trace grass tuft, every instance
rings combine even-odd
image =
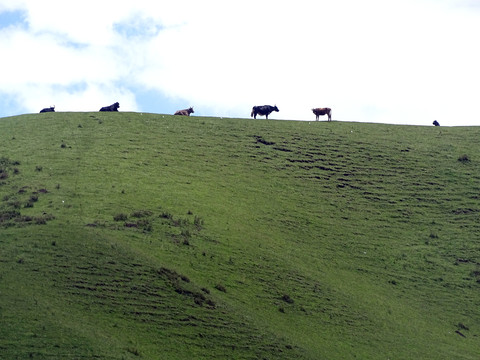
[[[468,155],[464,154],[460,156],[459,155],[458,161],[464,163],[466,163],[470,162],[470,159]]]

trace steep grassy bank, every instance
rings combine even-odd
[[[1,163],[0,182],[0,310],[1,314],[0,349],[6,358],[199,358],[410,359],[414,358],[475,359],[480,351],[480,318],[478,308],[480,285],[479,225],[480,149],[477,142],[479,128],[442,128],[350,123],[302,122],[204,118],[130,113],[52,113],[0,119]]]

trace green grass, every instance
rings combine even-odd
[[[334,122],[305,122],[188,117],[120,112],[116,113],[55,113],[28,115],[0,119],[0,352],[1,358],[202,359],[477,359],[480,352],[480,224],[480,164],[479,127],[426,127]]]

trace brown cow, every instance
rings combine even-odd
[[[194,113],[193,107],[190,107],[190,108],[182,110],[180,110],[176,111],[174,115],[177,115],[188,116],[192,113]]]
[[[313,111],[313,112],[316,116],[316,121],[320,120],[319,119],[319,116],[328,115],[328,121],[331,121],[331,109],[329,108],[315,108],[311,110]]]

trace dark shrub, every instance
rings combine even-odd
[[[45,225],[47,223],[47,219],[43,217],[36,217],[35,220],[35,224],[40,225]]]
[[[207,305],[213,308],[217,307],[216,306],[216,303],[212,300],[211,299],[207,299],[206,304],[207,302]]]
[[[294,302],[293,298],[292,300],[291,297],[288,295],[286,294],[282,296],[282,300],[290,304],[293,304]]]
[[[137,221],[137,225],[138,227],[143,229],[144,231],[151,232],[153,229],[152,225],[148,219],[141,219]]]
[[[7,204],[11,207],[12,207],[16,209],[20,209],[21,207],[21,202],[17,200],[13,200]]]
[[[0,223],[6,221],[16,218],[16,217],[20,216],[20,212],[13,210],[7,210],[3,212],[0,212]]]
[[[124,214],[125,213],[121,213],[119,214],[118,214],[113,217],[114,221],[124,221],[128,219],[128,215]]]
[[[24,216],[19,216],[15,218],[15,221],[19,223],[24,222],[30,222],[34,219],[30,216],[22,215]]]
[[[138,211],[134,211],[131,215],[132,217],[137,218],[147,217],[152,215],[152,212],[148,210],[136,210]]]
[[[225,293],[226,293],[226,289],[223,285],[219,284],[215,285],[215,287],[216,289]]]
[[[160,216],[162,218],[168,219],[172,219],[173,217],[173,215],[172,214],[167,212],[163,212]]]

